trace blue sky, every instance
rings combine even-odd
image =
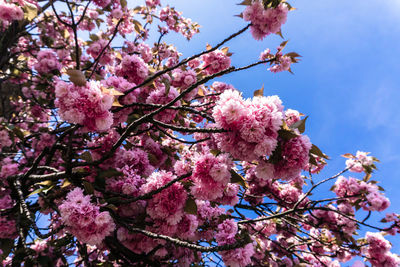
[[[400,145],[400,117],[398,113],[400,98],[400,65],[399,61],[400,49],[400,0],[369,0],[339,1],[335,0],[303,1],[288,1],[298,10],[290,12],[287,23],[283,26],[282,31],[285,38],[290,40],[285,52],[295,51],[302,55],[301,62],[293,67],[294,75],[287,73],[271,74],[264,65],[239,73],[232,74],[221,79],[232,84],[247,97],[251,97],[254,90],[259,89],[264,83],[266,95],[280,95],[286,108],[292,108],[310,116],[307,125],[306,133],[331,159],[328,166],[319,179],[335,174],[344,166],[345,159],[339,156],[345,153],[354,153],[358,150],[370,152],[381,160],[374,178],[386,189],[386,194],[390,199],[392,204],[388,211],[400,213],[400,196],[397,192],[400,188],[400,156],[398,152]],[[244,26],[246,22],[234,16],[242,11],[244,7],[234,5],[240,1],[222,0],[205,0],[199,1],[173,0],[168,2],[185,15],[202,25],[201,32],[190,42],[174,34],[167,38],[168,42],[176,44],[179,50],[186,56],[204,50],[206,43],[213,45]],[[232,60],[233,65],[242,66],[257,60],[260,52],[266,48],[275,49],[283,39],[277,36],[270,36],[262,41],[254,41],[249,32],[228,43],[230,51],[234,53]],[[400,241],[391,239],[395,246],[393,252],[400,253]]]

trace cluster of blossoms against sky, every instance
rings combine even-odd
[[[220,76],[260,65],[273,73],[288,71],[299,55],[293,52],[283,54],[287,41],[282,42],[273,54],[269,48],[262,52],[253,65],[235,67],[225,43],[249,29],[255,40],[262,40],[272,34],[280,34],[291,7],[286,1],[243,1],[244,8],[241,16],[247,26],[215,48],[209,45],[198,55],[185,60],[176,48],[162,39],[172,32],[180,34],[189,40],[199,31],[199,26],[169,5],[163,5],[157,0],[145,0],[142,5],[131,9],[129,1],[105,0],[38,3],[34,0],[0,1],[0,33],[9,34],[20,27],[28,27],[33,33],[19,36],[7,52],[16,67],[0,73],[0,77],[21,90],[21,96],[11,99],[14,115],[0,118],[0,193],[0,247],[4,266],[15,266],[29,261],[46,262],[54,266],[64,266],[70,262],[76,265],[116,266],[161,264],[183,266],[206,265],[216,259],[231,267],[260,266],[339,266],[360,255],[366,261],[353,264],[361,267],[368,262],[374,266],[391,267],[400,266],[400,258],[390,251],[392,246],[384,236],[400,234],[399,214],[387,214],[383,221],[391,225],[360,237],[357,231],[362,227],[370,227],[365,220],[355,217],[359,209],[367,213],[384,211],[391,205],[377,182],[371,179],[377,159],[365,152],[358,151],[356,155],[347,154],[346,170],[322,183],[334,180],[329,199],[317,200],[311,192],[321,184],[312,180],[324,167],[328,158],[304,133],[307,118],[298,111],[285,108],[279,96],[263,96],[263,89],[256,90],[252,99],[245,99],[233,85],[212,80]],[[157,38],[155,44],[150,44],[149,35],[154,31]],[[356,177],[344,177],[346,171],[352,171]],[[38,224],[36,219],[39,214],[44,215]]]

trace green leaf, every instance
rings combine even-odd
[[[283,50],[287,44],[288,42],[288,40],[285,41],[280,44],[281,49]]]
[[[128,117],[127,122],[129,124],[135,121],[141,117],[141,115],[136,113],[132,114],[131,113]]]
[[[118,171],[115,169],[107,169],[109,170],[101,171],[99,172],[98,175],[99,178],[107,178],[117,176],[122,176],[123,174],[122,172]]]
[[[82,153],[79,157],[79,159],[85,160],[87,162],[92,162],[93,160],[91,153],[88,151],[86,151]]]
[[[25,6],[23,8],[25,12],[24,16],[26,20],[31,21],[37,16],[38,11],[35,5],[25,2]]]
[[[221,152],[219,150],[213,149],[209,151],[211,152],[210,153],[214,155],[214,156],[218,156]]]
[[[352,159],[357,158],[355,156],[349,153],[347,153],[340,156],[343,156],[341,157]]]
[[[95,34],[90,34],[89,36],[91,40],[96,41],[100,40],[99,39],[99,36]]]
[[[10,254],[12,247],[13,249],[14,244],[14,240],[10,239],[0,239],[0,247],[3,252],[2,255],[3,258],[5,258]]]
[[[309,159],[309,163],[313,165],[318,166],[318,164],[314,156],[312,155],[310,155]]]
[[[372,176],[370,173],[368,173],[364,176],[363,181],[368,182]]]
[[[247,5],[248,6],[252,4],[252,0],[245,0],[243,1],[237,5]]]
[[[302,56],[295,52],[289,52],[291,53],[287,53],[286,56],[288,56],[292,58],[299,57],[300,57]]]
[[[37,189],[30,193],[27,197],[29,197],[36,194],[43,192],[47,187],[42,187],[38,189]]]
[[[153,154],[152,153],[148,153],[148,158],[151,164],[156,165],[159,161],[159,159]]]
[[[37,261],[39,264],[39,265],[44,267],[47,266],[53,266],[51,258],[49,256],[39,255],[37,259]]]
[[[288,130],[282,129],[278,131],[279,136],[285,140],[289,140],[298,136],[296,133],[291,130]]]
[[[54,185],[53,185],[49,187],[44,189],[42,192],[46,194],[47,194],[47,192],[53,188],[54,188]]]
[[[298,129],[300,133],[304,133],[305,129],[305,124],[308,117],[307,115],[305,118],[299,121],[298,121],[289,127],[292,129]]]
[[[135,146],[130,142],[131,141],[125,140],[125,143],[123,145],[126,150],[129,150]]]
[[[259,96],[261,96],[262,98],[264,91],[264,84],[261,88],[255,91],[254,91],[253,95],[254,97]]]
[[[86,193],[92,195],[94,193],[94,189],[92,184],[86,181],[83,181],[83,185],[85,189]]]
[[[144,29],[140,22],[136,20],[132,20],[132,21],[134,24],[134,28],[137,33],[140,34]]]
[[[125,0],[120,0],[121,7],[124,8],[127,6],[127,1]]]
[[[231,181],[229,182],[234,183],[236,183],[241,185],[245,188],[248,188],[248,186],[244,177],[237,173],[236,171],[232,170],[230,171],[231,175]]]
[[[320,157],[327,159],[329,159],[329,157],[320,150],[316,145],[312,144],[312,146],[310,150],[310,154],[311,153]]]
[[[12,128],[14,129],[12,130],[15,135],[21,140],[23,141],[24,139],[24,135],[20,128],[18,127],[14,127],[16,128]]]
[[[95,179],[95,183],[94,181],[95,186],[99,187],[100,189],[104,189],[106,185],[105,177],[100,177],[98,175]]]
[[[186,202],[185,205],[184,210],[185,212],[190,214],[197,215],[197,205],[194,199],[190,197],[189,197]]]
[[[165,96],[168,96],[170,91],[171,86],[169,80],[165,78],[162,80],[162,82],[165,86]]]

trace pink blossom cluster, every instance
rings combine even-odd
[[[353,172],[359,172],[357,173],[364,172],[364,166],[367,167],[373,165],[374,161],[374,159],[372,156],[368,156],[369,152],[367,152],[357,151],[356,156],[347,160],[346,161],[346,167],[351,169],[348,169]]]
[[[15,238],[17,235],[16,223],[14,218],[12,217],[14,216],[9,216],[5,215],[7,211],[8,210],[14,207],[14,202],[12,199],[10,195],[11,190],[3,190],[0,194],[0,210],[5,213],[0,216],[0,238]]]
[[[158,5],[160,5],[160,0],[146,0],[145,2],[148,7],[154,8]]]
[[[196,72],[192,70],[186,70],[186,71],[179,69],[175,69],[172,73],[172,85],[175,87],[185,89],[189,87],[191,85],[195,83],[196,83],[197,79]],[[196,91],[194,90],[193,90],[194,92]]]
[[[15,219],[6,217],[7,216],[0,216],[0,238],[5,239],[9,238],[12,239],[16,238],[18,234],[17,233],[16,224]]]
[[[128,82],[125,78],[114,76],[112,76],[100,82],[107,88],[113,88],[118,91],[123,93],[133,88],[136,84]],[[140,88],[122,96],[118,97],[118,102],[122,105],[128,105],[137,102],[137,99],[140,92]],[[133,110],[133,108],[126,108],[114,114],[114,125],[121,123],[126,122],[129,115]]]
[[[101,53],[101,56],[99,60],[99,63],[104,64],[111,64],[113,59],[113,57],[111,51],[107,48],[108,44],[109,41],[105,39],[101,39],[96,41],[90,44],[91,45],[87,48],[86,52],[90,55],[96,60],[100,55]],[[102,52],[103,50],[104,48],[104,52]]]
[[[213,84],[209,87],[203,86],[199,86],[197,90],[194,90],[198,92],[197,93],[201,92],[201,94],[207,97],[202,98],[198,98],[201,103],[211,102],[215,102],[219,99],[219,95],[223,92],[227,90],[236,90],[232,85],[225,83],[216,81],[216,82],[211,83]],[[203,122],[204,118],[204,117],[198,114],[191,114],[192,119],[197,123]],[[208,113],[209,113],[207,106],[204,107],[200,106],[195,110],[202,111]],[[204,135],[197,133],[193,136],[198,140],[203,139],[206,137]],[[211,145],[210,143],[209,146]]]
[[[0,168],[1,166],[0,174],[0,178],[2,178],[3,182],[7,184],[8,183],[6,179],[9,175],[10,176],[17,174],[19,171],[19,164],[14,162],[9,158],[5,158],[1,161]]]
[[[170,159],[169,155],[163,151],[163,145],[157,142],[150,137],[149,136],[145,136],[140,140],[140,144],[147,153],[152,157],[156,158],[158,160],[153,160],[151,164],[155,167],[153,168],[159,168],[164,165],[164,163],[168,160],[166,159]],[[176,160],[172,160],[171,163],[175,161]]]
[[[279,72],[286,71],[290,70],[290,66],[292,62],[292,60],[290,57],[286,56],[282,56],[275,62],[276,64],[270,68],[268,69],[272,72],[275,73]]]
[[[121,193],[128,196],[136,197],[141,194],[141,188],[146,182],[146,180],[137,174],[135,169],[130,167],[127,165],[121,169],[123,176],[118,178],[108,179],[106,181],[106,189],[116,193]],[[122,204],[118,210],[118,213],[122,216],[130,217],[134,217],[143,214],[145,210],[145,201],[143,200],[134,202],[123,205]]]
[[[272,199],[279,201],[276,197],[279,197],[280,191],[280,183],[274,179],[274,168],[273,164],[264,161],[260,161],[256,168],[254,166],[246,168],[246,174],[245,176],[246,180],[249,184],[249,194],[252,196],[246,196],[246,200],[253,205],[262,203],[264,196],[266,196]]]
[[[228,90],[222,93],[216,105],[213,110],[213,116],[216,122],[216,125],[228,131],[225,133],[215,134],[215,139],[219,148],[223,151],[231,153],[233,157],[242,160],[254,160],[264,156],[270,156],[275,149],[277,144],[278,131],[282,125],[283,113],[283,107],[280,100],[277,96],[261,97],[256,97],[252,100],[244,100],[238,91]]]
[[[150,217],[156,220],[161,220],[168,223],[170,225],[175,225],[181,221],[184,215],[184,208],[187,198],[188,198],[187,193],[182,184],[178,183],[174,183],[173,185],[165,189],[159,193],[153,196],[151,200],[149,200],[147,207],[147,212]],[[177,178],[177,177],[170,172],[161,171],[151,174],[147,180],[147,182],[141,189],[143,193],[148,193],[161,187],[165,185],[169,182]]]
[[[104,8],[110,4],[112,0],[94,0],[93,2],[98,6],[102,8]]]
[[[154,171],[154,167],[150,164],[149,160],[148,155],[143,149],[139,148],[133,148],[131,149],[121,149],[116,152],[115,161],[114,166],[121,169],[125,168],[127,165],[132,170],[134,170],[137,175],[145,176],[146,177],[150,175]]]
[[[275,8],[271,8],[265,9],[261,1],[255,1],[252,5],[248,6],[243,13],[243,17],[245,21],[250,21],[252,24],[251,28],[251,32],[255,40],[261,40],[268,35],[277,33],[281,30],[281,25],[285,23],[287,19],[288,8],[286,4],[282,3]]]
[[[150,93],[146,100],[146,103],[151,104],[166,104],[175,99],[179,94],[175,87],[170,87],[168,90],[167,87],[163,84],[159,84],[158,88]],[[155,116],[156,119],[166,123],[170,122],[174,119],[178,112],[177,110],[169,109],[166,110],[161,112]],[[180,102],[178,101],[174,103],[174,106],[180,106]]]
[[[43,240],[36,240],[33,245],[30,246],[30,249],[34,250],[35,252],[39,254],[45,251],[48,247],[47,242],[49,241]]]
[[[230,181],[231,175],[230,171],[233,166],[232,162],[229,158],[228,154],[222,154],[215,156],[210,153],[204,153],[197,155],[194,159],[194,164],[192,178],[194,182],[194,185],[191,189],[192,194],[198,199],[207,200],[212,201],[217,199],[223,197],[226,187]]]
[[[282,159],[274,165],[274,177],[279,178],[290,180],[297,178],[300,174],[302,170],[306,170],[309,160],[309,152],[312,146],[309,138],[305,134],[300,136],[296,137],[282,143],[282,149],[281,153]]]
[[[60,62],[59,62],[55,53],[49,50],[42,50],[38,53],[37,58],[37,62],[38,63],[34,64],[34,68],[40,73],[43,74],[47,74],[51,72],[58,71],[60,71],[62,66]]]
[[[217,73],[226,69],[230,67],[231,63],[231,60],[229,56],[221,50],[217,49],[217,50],[204,54],[201,58],[204,62],[202,66],[204,70],[204,71],[207,75],[211,75]]]
[[[10,194],[9,190],[3,190],[5,191],[1,192],[0,203],[0,210],[4,210],[12,208],[14,206],[14,202],[11,197]]]
[[[161,9],[160,14],[159,16],[161,21],[165,21],[167,24],[168,28],[176,32],[179,32],[180,28],[179,20],[181,16],[181,13],[177,12],[175,9],[168,6]]]
[[[8,24],[15,20],[22,20],[24,17],[24,13],[21,7],[15,4],[11,3],[7,2],[9,1],[0,0],[0,20],[1,26],[8,26]]]
[[[140,53],[141,58],[147,63],[153,59],[153,55],[150,46],[145,43],[141,43],[137,44],[134,42],[129,41],[125,41],[126,51],[126,52],[130,54],[135,53]]]
[[[287,109],[285,112],[285,121],[288,126],[290,126],[299,121],[301,116],[299,112],[296,110],[291,109]]]
[[[276,173],[274,164],[264,161],[259,161],[258,165],[249,167],[245,163],[247,169],[245,178],[249,184],[249,192],[250,196],[246,196],[246,200],[253,205],[261,203],[264,196],[273,199],[284,206],[289,207],[293,206],[301,199],[303,200],[299,203],[299,207],[304,207],[309,201],[309,199],[303,197],[304,195],[301,189],[304,184],[304,179],[299,175],[290,178],[290,183],[283,183],[276,180],[280,177]]]
[[[8,132],[9,131],[4,130],[0,130],[0,149],[2,149],[4,147],[8,147],[12,145],[13,143]]]
[[[59,110],[59,114],[62,119],[72,123],[82,124],[87,131],[96,131],[103,132],[109,130],[113,122],[113,116],[110,110],[113,104],[114,98],[115,97],[110,94],[103,92],[100,82],[95,81],[87,82],[85,86],[79,86],[61,81],[57,81],[55,87],[56,100],[55,102],[56,106]]]
[[[220,253],[224,261],[227,266],[242,267],[247,266],[252,263],[251,257],[253,256],[254,252],[254,245],[250,243],[243,246],[245,247],[226,251],[221,251]],[[219,246],[220,245],[231,244],[235,243],[235,237],[238,231],[238,227],[236,222],[232,219],[228,219],[219,224],[217,232],[215,238]]]
[[[372,266],[379,267],[395,267],[400,266],[400,257],[397,255],[390,252],[391,247],[392,247],[390,243],[385,239],[381,233],[377,233],[367,232],[365,238],[368,244],[368,246],[362,248],[362,251],[368,259]]]
[[[93,139],[93,141],[88,143],[89,148],[96,148],[91,150],[91,155],[94,161],[95,160],[99,160],[105,153],[111,149],[112,145],[118,140],[120,136],[116,131],[112,129],[106,135],[97,137]]]
[[[347,179],[341,175],[337,180],[334,186],[334,192],[340,197],[356,196],[352,199],[348,198],[348,201],[353,201],[359,199],[363,195],[366,199],[360,205],[364,210],[375,211],[382,211],[389,207],[390,203],[389,199],[384,196],[380,191],[379,193],[379,187],[375,184],[371,183],[367,183],[351,177]]]
[[[138,196],[140,193],[140,189],[143,184],[145,184],[145,180],[141,176],[137,175],[135,169],[131,168],[130,167],[126,165],[123,169],[122,167],[123,178],[121,179],[108,179],[107,182],[107,187],[109,190],[131,196]]]
[[[274,73],[285,71],[289,71],[292,63],[292,58],[286,55],[283,55],[281,51],[284,47],[278,47],[278,52],[274,55],[270,53],[270,49],[267,49],[263,51],[260,55],[260,60],[274,60],[270,63],[273,63],[273,66],[268,69],[270,71]]]
[[[59,207],[62,222],[64,223],[68,230],[82,242],[98,246],[103,242],[104,238],[112,233],[115,229],[115,225],[108,211],[100,212],[99,207],[90,202],[90,196],[83,194],[83,190],[79,188],[76,188],[68,193],[66,199]]]
[[[308,216],[308,220],[311,225],[325,225],[335,233],[341,232],[344,235],[337,237],[342,239],[345,235],[352,236],[356,232],[357,228],[357,223],[350,218],[354,216],[354,208],[347,203],[343,204],[339,204],[337,208],[331,205],[328,205],[329,210],[320,209],[313,211],[311,216]],[[305,229],[309,230],[314,228],[308,225],[304,225]],[[344,216],[336,212],[336,210],[346,215]]]
[[[148,67],[142,58],[139,57],[135,55],[128,55],[124,57],[123,58],[120,65],[116,67],[116,75],[124,78],[128,80],[128,81],[137,85],[142,83],[148,75],[149,73]]]
[[[197,23],[193,23],[191,19],[182,17],[181,13],[176,11],[175,9],[170,7],[171,6],[167,6],[163,8],[162,8],[159,15],[160,20],[166,22],[169,29],[180,33],[184,36],[189,40],[193,37],[193,35],[199,32]]]

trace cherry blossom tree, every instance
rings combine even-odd
[[[391,252],[391,245],[384,236],[400,234],[400,216],[391,212],[383,218],[384,228],[369,220],[372,213],[384,211],[391,204],[373,178],[378,159],[364,152],[343,155],[347,160],[342,170],[333,175],[321,172],[329,159],[305,134],[307,117],[297,110],[286,109],[278,96],[263,96],[263,89],[254,90],[254,98],[245,99],[233,85],[216,81],[220,77],[260,65],[268,65],[271,75],[291,69],[291,65],[300,61],[298,53],[285,51],[286,40],[276,49],[260,50],[260,57],[247,66],[233,61],[227,44],[249,30],[256,41],[261,41],[272,34],[282,35],[282,26],[294,8],[284,0],[246,0],[241,3],[243,11],[239,16],[243,26],[215,44],[206,45],[203,51],[186,58],[172,45],[162,39],[174,31],[190,40],[199,30],[199,25],[170,6],[157,0],[129,3],[125,0],[72,1],[68,0],[0,0],[0,152],[0,247],[3,266],[323,266],[335,266],[358,259],[354,266],[400,267],[400,257]],[[314,197],[313,193],[326,184],[332,185],[331,192],[324,192],[325,198]]]

